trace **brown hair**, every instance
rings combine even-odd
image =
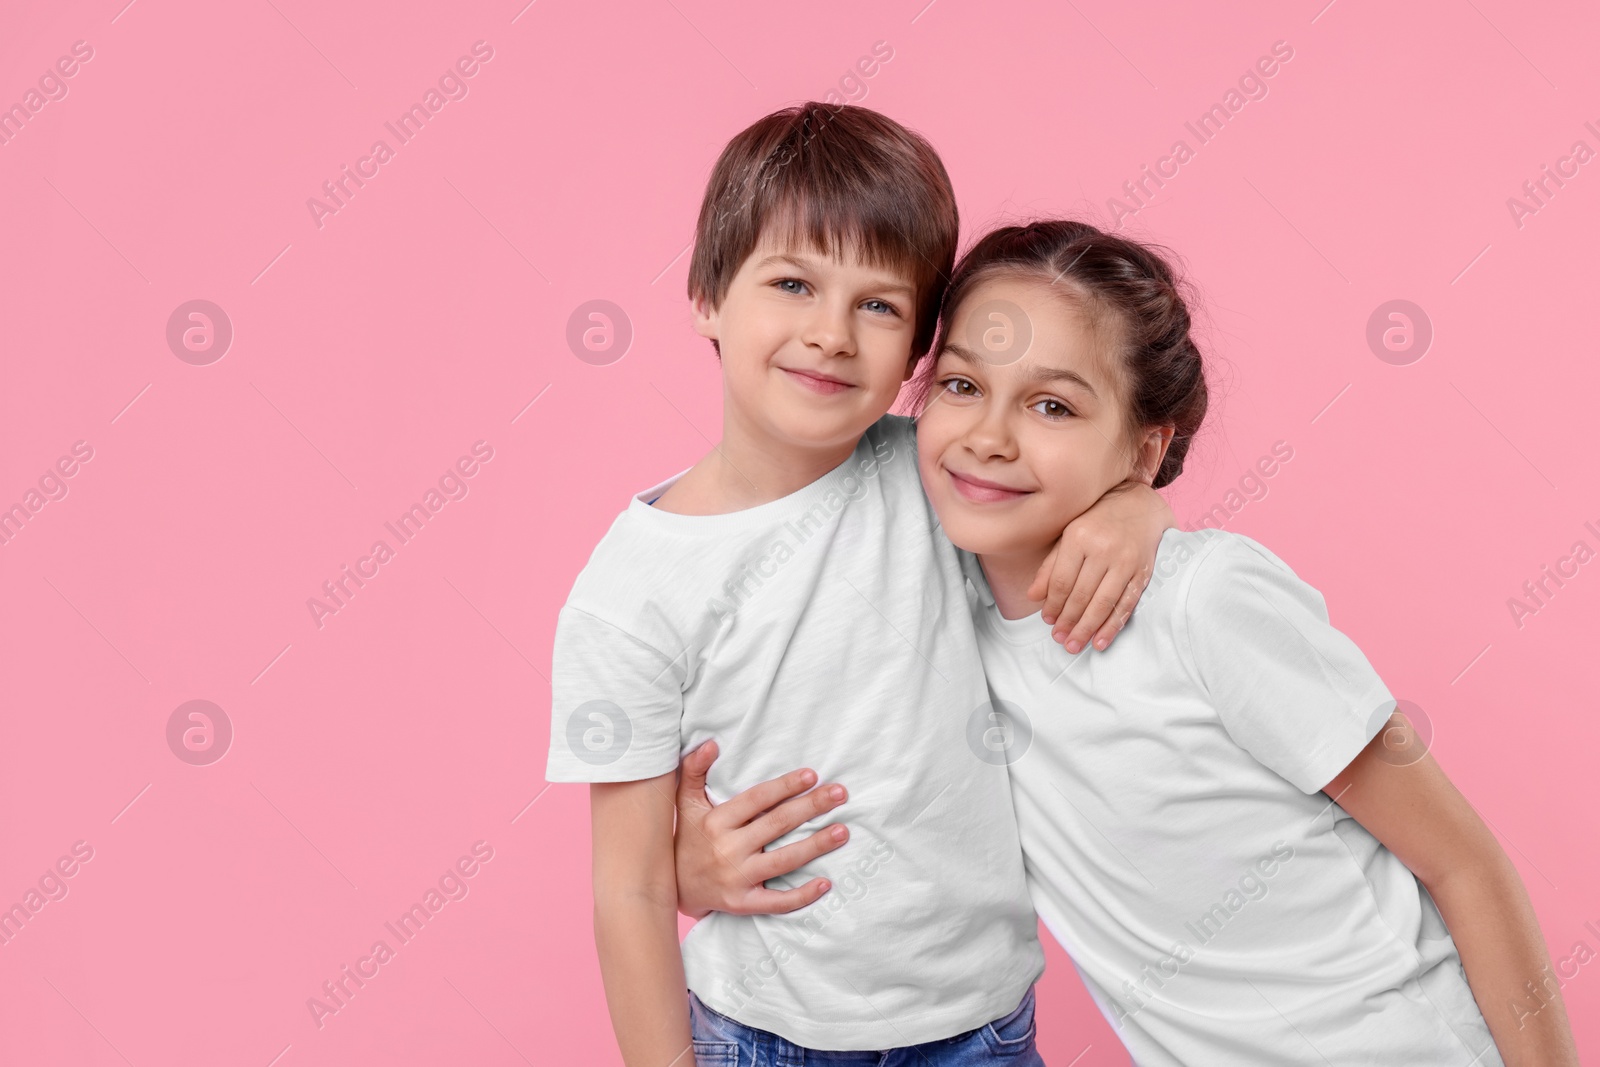
[[[1065,287],[1063,295],[1073,298],[1114,353],[1128,387],[1128,416],[1134,429],[1172,424],[1175,432],[1152,483],[1157,488],[1178,477],[1191,442],[1205,416],[1209,400],[1200,351],[1191,336],[1191,318],[1186,296],[1190,288],[1159,249],[1104,232],[1089,224],[1071,220],[1046,220],[992,230],[963,256],[945,294],[939,346],[948,341],[956,310],[977,285],[1000,274],[1037,278]],[[927,398],[933,378],[931,363],[918,378],[912,394],[918,409]]]
[[[810,102],[773,112],[733,137],[717,161],[703,197],[688,277],[688,294],[718,307],[741,264],[760,241],[765,226],[776,226],[780,235],[837,257],[851,243],[871,265],[900,272],[914,283],[916,307],[912,355],[920,357],[931,348],[944,288],[950,276],[958,240],[958,213],[949,178],[937,153],[924,138],[881,114],[865,107]]]

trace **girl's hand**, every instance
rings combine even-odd
[[[1103,651],[1125,625],[1151,577],[1157,549],[1165,529],[1177,527],[1174,513],[1160,494],[1144,483],[1129,481],[1110,489],[1088,510],[1071,522],[1041,567],[1027,594],[1030,600],[1044,600],[1042,619],[1053,628],[1053,637],[1075,655],[1093,637],[1094,647]]]
[[[744,790],[721,805],[712,806],[705,792],[706,776],[718,753],[715,741],[708,741],[682,759],[676,800],[678,813],[675,852],[679,912],[698,920],[713,910],[739,914],[770,914],[790,912],[817,900],[831,885],[820,876],[794,889],[781,891],[764,888],[764,881],[789,873],[848,841],[848,830],[838,823],[821,829],[804,839],[768,853],[764,846],[846,801],[845,787],[833,783],[813,790],[817,775],[804,768]]]

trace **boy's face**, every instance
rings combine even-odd
[[[871,266],[848,246],[839,260],[809,246],[780,244],[767,234],[739,267],[719,308],[699,300],[694,304],[696,331],[719,342],[728,415],[745,430],[805,451],[853,446],[867,428],[887,413],[915,365],[911,355],[916,313],[912,280],[897,271]]]

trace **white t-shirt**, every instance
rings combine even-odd
[[[1451,939],[1428,892],[1402,862],[1321,791],[1387,722],[1396,702],[1357,646],[1330,625],[1323,598],[1259,543],[1233,532],[1167,530],[1159,548],[1155,577],[1127,627],[1107,651],[1068,654],[1036,615],[1008,621],[998,613],[976,561],[962,553],[978,591],[977,633],[1010,771],[1032,896],[1039,915],[1072,957],[1096,1001],[1141,1067],[1173,1065],[1400,1064],[1417,1067],[1501,1064]]]
[[[769,886],[788,889],[823,874],[834,886],[818,903],[787,915],[749,916],[714,913],[695,925],[682,944],[688,985],[713,1010],[806,1047],[831,1050],[883,1049],[935,1040],[978,1027],[1014,1009],[1043,968],[1005,766],[977,758],[967,739],[969,722],[987,701],[964,575],[922,492],[911,420],[889,415],[869,429],[848,461],[789,496],[747,510],[712,516],[684,516],[648,506],[672,481],[635,496],[596,548],[559,615],[554,652],[549,781],[632,781],[667,773],[694,746],[715,737],[721,752],[707,784],[714,802],[802,765],[849,787],[850,842]],[[781,847],[833,821],[832,815],[809,822],[769,847]]]

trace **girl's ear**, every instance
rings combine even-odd
[[[1175,427],[1172,423],[1148,428],[1140,441],[1135,459],[1136,477],[1147,484],[1152,483],[1154,478],[1159,471],[1166,452],[1175,433]]]

